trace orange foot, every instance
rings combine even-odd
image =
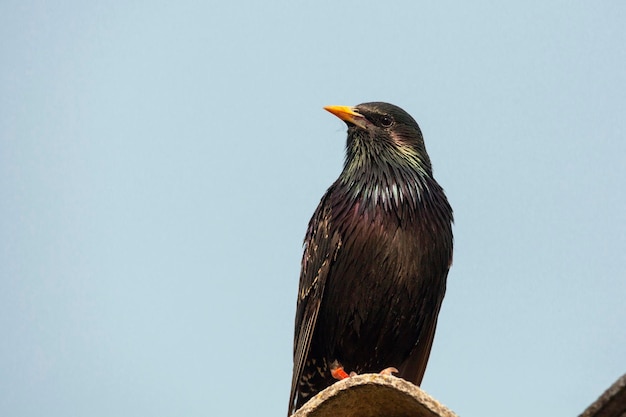
[[[331,374],[334,379],[341,380],[358,375],[354,372],[349,373],[351,374],[346,373],[341,363],[335,360],[331,363],[330,368]],[[388,367],[381,371],[379,375],[384,375],[389,376],[395,373],[400,372],[394,367]]]
[[[334,379],[341,380],[342,380],[354,375],[350,375],[346,373],[342,365],[336,360],[335,360],[330,364],[330,368],[331,374]]]

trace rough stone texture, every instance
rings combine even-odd
[[[621,377],[610,387],[592,404],[579,416],[581,417],[626,417],[626,374]]]
[[[363,374],[339,381],[318,394],[294,414],[293,417],[433,417],[458,417],[454,413],[416,386],[400,378],[375,374]]]

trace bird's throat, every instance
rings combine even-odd
[[[339,180],[342,193],[353,204],[358,204],[359,211],[369,211],[393,213],[399,213],[418,210],[428,183],[427,178],[416,171],[387,166],[383,169],[379,168],[372,170],[355,170],[351,172],[344,171]]]

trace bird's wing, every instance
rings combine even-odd
[[[309,224],[305,239],[300,278],[295,325],[294,348],[294,363],[290,398],[289,403],[289,412],[293,409],[298,390],[298,383],[301,378],[306,361],[315,327],[324,290],[331,266],[341,245],[341,240],[338,234],[330,231],[331,216],[330,209],[325,203],[327,199],[323,198]]]
[[[403,378],[419,386],[423,378],[426,369],[434,339],[437,324],[438,316],[445,293],[445,285],[443,291],[439,292],[439,297],[436,305],[432,310],[435,314],[424,323],[417,344],[410,353],[408,358],[403,362],[399,368],[399,375]],[[453,258],[452,247],[452,233],[450,228],[448,232],[445,236],[449,236],[448,246],[449,248],[449,254],[448,265],[443,274],[442,282],[446,283],[448,271],[452,263]],[[422,317],[429,317],[429,314],[423,314]],[[451,223],[446,223],[449,227]],[[449,208],[451,214],[451,209]]]
[[[411,352],[409,356],[402,364],[399,368],[399,375],[418,386],[420,386],[422,380],[425,373],[431,350],[434,339],[435,332],[437,324],[438,314],[441,303],[441,301],[435,310],[436,314],[430,321],[424,324],[424,329],[416,345]]]

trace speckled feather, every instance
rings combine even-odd
[[[295,411],[314,395],[334,382],[328,369],[331,362],[337,360],[350,372],[377,372],[392,366],[399,369],[398,376],[420,385],[433,341],[438,315],[445,292],[447,273],[452,261],[452,210],[442,189],[432,176],[432,170],[419,127],[412,117],[398,107],[385,103],[364,103],[354,108],[365,120],[358,125],[348,122],[348,136],[344,168],[340,176],[324,195],[309,224],[305,239],[295,324],[293,377],[288,413]]]

